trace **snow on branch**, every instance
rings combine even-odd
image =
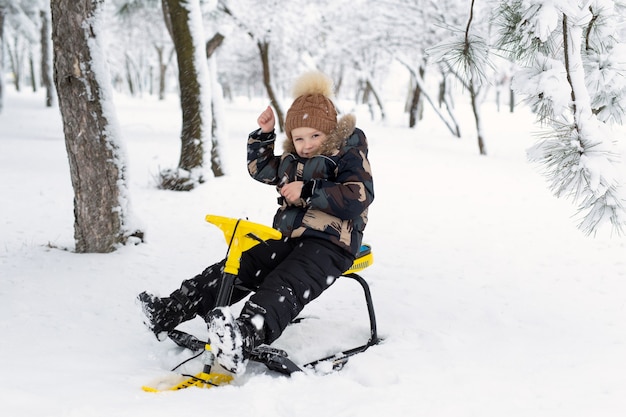
[[[615,153],[613,143],[607,140],[611,132],[605,124],[596,121],[594,126],[587,132],[580,133],[572,124],[565,123],[558,125],[554,121],[551,126],[552,130],[537,144],[527,151],[529,159],[543,167],[543,172],[549,182],[549,187],[556,196],[570,198],[578,203],[578,213],[583,217],[578,227],[586,234],[594,234],[602,224],[612,224],[617,234],[623,234],[626,221],[626,214],[623,195],[623,182],[620,182],[616,166],[619,161],[619,155]]]
[[[551,189],[558,198],[564,196],[574,199],[582,219],[578,227],[587,234],[595,234],[603,225],[610,225],[617,234],[623,234],[626,226],[626,193],[625,180],[616,168],[620,162],[612,125],[623,121],[626,96],[625,47],[620,41],[618,29],[625,19],[615,8],[618,2],[607,0],[590,0],[582,3],[566,0],[511,0],[503,3],[498,12],[500,32],[498,44],[501,50],[525,66],[514,76],[513,88],[526,96],[531,107],[543,125],[551,129],[536,146],[529,150],[529,158],[543,167]]]

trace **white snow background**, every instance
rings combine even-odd
[[[163,101],[116,96],[115,105],[126,149],[132,209],[146,234],[146,243],[122,248],[111,254],[73,254],[73,196],[59,110],[44,107],[43,93],[17,93],[8,86],[0,124],[0,413],[3,417],[182,416],[482,416],[531,417],[623,416],[626,411],[626,239],[604,233],[589,238],[576,229],[573,204],[552,197],[536,167],[528,163],[524,152],[535,140],[534,117],[521,106],[514,114],[496,111],[493,102],[484,105],[488,157],[479,156],[469,110],[462,110],[463,139],[452,138],[429,110],[417,129],[405,129],[405,117],[390,104],[390,121],[371,123],[364,109],[357,109],[358,124],[368,135],[376,193],[364,239],[374,247],[375,264],[362,273],[371,285],[382,343],[351,359],[342,371],[325,375],[299,374],[289,378],[268,372],[260,365],[250,365],[247,374],[230,386],[154,394],[140,388],[192,355],[169,341],[159,343],[143,326],[134,299],[145,288],[165,295],[226,253],[221,231],[204,221],[205,213],[220,214],[270,224],[276,205],[274,188],[253,181],[246,172],[246,138],[267,103],[241,100],[225,105],[228,130],[222,152],[228,176],[209,180],[191,193],[157,190],[154,178],[160,169],[176,167],[179,155],[180,111],[176,96]],[[353,281],[341,280],[304,310],[307,320],[289,327],[275,345],[287,349],[295,362],[302,363],[367,341],[368,324],[361,290]],[[198,318],[183,327],[200,336],[205,335],[204,323]],[[200,365],[194,362],[185,367],[186,372],[200,372]]]

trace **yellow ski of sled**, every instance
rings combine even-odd
[[[155,393],[169,391],[175,391],[191,387],[206,388],[210,388],[223,385],[226,385],[232,382],[234,376],[225,374],[201,372],[191,377],[185,377],[181,375],[175,375],[171,378],[161,381],[153,387],[154,386],[143,386],[142,391],[149,392]]]

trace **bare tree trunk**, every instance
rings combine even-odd
[[[207,121],[203,120],[204,115],[201,97],[200,70],[197,66],[198,62],[195,58],[196,50],[192,31],[189,24],[190,14],[188,6],[189,0],[167,0],[168,17],[171,22],[172,35],[177,55],[182,114],[181,153],[178,168],[186,171],[190,171],[203,166],[204,158],[204,126]]]
[[[343,85],[343,80],[344,72],[343,65],[339,71],[338,70],[338,75],[336,78],[335,89],[334,94],[335,92],[335,96],[339,96],[339,94]]]
[[[224,37],[221,33],[216,33],[211,39],[206,42],[206,55],[207,59],[212,57],[213,54],[221,45],[223,43]]]
[[[269,53],[270,43],[263,41],[258,41],[257,44],[260,54],[263,70],[263,82],[270,99],[270,102],[276,113],[277,120],[281,131],[284,131],[284,114],[272,86],[271,79],[271,74]]]
[[[441,112],[438,107],[430,96],[427,92],[425,88],[423,79],[420,76],[420,71],[416,72],[411,65],[401,60],[397,61],[405,66],[417,84],[417,88],[419,88],[421,92],[421,96],[428,102],[433,110],[445,125],[451,133],[457,137],[461,136],[459,125],[454,117],[451,117],[452,121],[448,121],[444,115]],[[450,116],[453,116],[449,107],[448,112]]]
[[[470,69],[468,88],[471,98],[471,104],[474,115],[476,127],[479,151],[480,155],[485,155],[487,154],[484,141],[482,123],[480,111],[480,102],[478,96],[480,89],[480,85],[477,87],[474,79],[475,75],[472,69]],[[475,0],[471,0],[470,12],[465,32],[465,42],[464,55],[468,57],[471,46],[469,34],[474,15],[474,10]]]
[[[43,87],[46,89],[46,106],[51,107],[55,104],[55,93],[52,72],[51,41],[51,37],[50,18],[49,11],[41,9],[40,14],[42,24],[40,33],[41,51],[41,75]]]
[[[210,62],[210,73],[212,80],[212,91],[214,95],[212,97],[212,119],[211,152],[210,156],[212,173],[217,178],[225,175],[222,164],[220,148],[221,130],[221,120],[222,118],[220,112],[217,110],[222,108],[223,97],[221,95],[221,89],[217,80],[215,64],[215,58],[209,58]],[[217,94],[220,95],[218,98]]]
[[[417,125],[418,117],[418,108],[420,101],[422,91],[419,83],[416,83],[413,89],[412,96],[409,108],[409,128],[413,128]]]
[[[160,188],[182,191],[191,190],[204,181],[202,169],[204,164],[205,135],[211,122],[210,101],[204,102],[202,89],[211,87],[205,60],[201,60],[199,56],[202,40],[197,38],[202,37],[201,13],[199,0],[162,0],[162,7],[165,24],[173,41],[177,58],[181,108],[182,112],[181,151],[177,170],[166,169],[160,172],[161,179]],[[165,68],[161,65],[161,76],[164,76]]]
[[[132,68],[132,61],[128,53],[126,53],[125,56],[125,61],[126,77],[128,89],[131,96],[136,96],[134,78],[134,73]]]
[[[374,88],[372,84],[368,78],[366,81],[366,86],[367,88],[373,95],[378,107],[379,107],[381,115],[381,119],[384,120],[386,119],[386,116],[383,103],[380,97]]]
[[[165,78],[167,66],[165,66],[163,52],[164,54],[164,46],[154,46],[157,52],[158,62],[158,99],[161,101],[165,99]]]
[[[57,89],[74,192],[74,204],[76,253],[100,253],[114,251],[117,245],[127,242],[128,234],[125,227],[128,204],[124,174],[123,156],[116,141],[114,123],[110,119],[111,113],[105,114],[104,108],[108,93],[109,86],[102,82],[106,69],[94,66],[94,62],[104,62],[104,57],[97,41],[97,19],[104,0],[77,1],[73,0],[51,0],[52,20],[52,36],[54,52],[54,79]]]
[[[478,96],[478,92],[474,84],[473,79],[470,78],[469,83],[469,91],[471,98],[471,103],[476,125],[478,146],[480,155],[487,155],[485,143],[483,133],[482,121],[480,111],[480,105]]]
[[[21,80],[22,74],[21,67],[22,61],[21,54],[19,48],[17,35],[14,39],[14,46],[13,50],[9,45],[8,53],[11,65],[11,69],[13,73],[14,77],[14,85],[17,92],[21,91]]]
[[[217,66],[215,57],[213,57],[214,52],[217,50],[224,40],[224,36],[217,32],[206,44],[206,54],[209,65],[209,72],[211,80],[211,89],[212,103],[211,107],[212,113],[211,157],[211,167],[214,177],[220,177],[224,175],[221,158],[220,148],[221,128],[222,116],[218,110],[222,108],[223,96],[217,77]]]
[[[165,59],[164,54],[164,46],[160,45],[155,45],[155,49],[157,53],[158,61],[159,74],[158,75],[158,97],[160,101],[165,100],[166,81],[166,77],[167,69],[172,59],[175,49],[171,50],[167,60]]]
[[[253,33],[249,28],[248,22],[240,19],[227,7],[227,5],[220,1],[218,4],[218,9],[232,18],[237,24],[241,28],[248,34],[252,40],[256,42],[260,55],[263,71],[263,82],[271,104],[275,111],[278,124],[280,131],[284,131],[284,115],[282,109],[274,91],[271,81],[271,71],[269,50],[270,44],[268,41],[260,40],[258,36]]]
[[[460,127],[449,106],[446,106],[448,114],[452,120],[448,121],[435,104],[430,96],[425,89],[422,77],[416,76],[415,78],[418,85],[421,91],[421,96],[426,99],[426,100],[448,129],[453,135],[457,137],[461,137]],[[415,76],[415,73],[412,74]]]
[[[363,78],[359,80],[359,90],[362,94],[358,102],[362,104],[367,105],[369,112],[371,120],[375,120],[375,113],[374,109],[370,100],[370,94],[371,92],[369,84],[367,80]]]
[[[439,84],[438,104],[440,109],[443,105],[444,105],[446,93],[447,85],[447,80],[445,76]]]
[[[30,50],[29,55],[29,65],[30,75],[31,87],[34,93],[38,91],[38,77],[36,76],[35,65],[32,53]]]
[[[497,87],[496,90],[496,110],[499,114],[501,110],[501,89]]]
[[[4,30],[5,10],[5,6],[0,5],[0,74],[4,74],[5,69],[4,66]],[[4,76],[0,76],[0,114],[3,110],[4,98]]]
[[[378,94],[374,88],[369,78],[364,78],[360,83],[362,86],[363,93],[362,98],[362,103],[367,104],[370,112],[370,117],[373,121],[376,117],[376,113],[372,104],[371,100],[371,96],[373,96],[377,106],[378,106],[382,121],[386,118],[384,107],[382,102]]]

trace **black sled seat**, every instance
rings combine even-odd
[[[330,364],[334,370],[341,369],[350,357],[363,352],[372,346],[377,344],[381,341],[378,336],[376,318],[370,289],[367,281],[358,274],[373,263],[373,255],[371,245],[363,244],[350,269],[343,273],[342,277],[353,279],[358,283],[363,291],[369,318],[370,336],[366,343],[308,363],[300,367],[289,359],[287,352],[264,345],[257,348],[252,352],[251,360],[265,364],[271,370],[288,375],[304,370],[301,368],[314,369],[322,364]]]

